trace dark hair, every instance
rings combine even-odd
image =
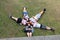
[[[29,18],[27,22],[30,22]]]
[[[28,26],[28,28],[31,28],[31,26]]]

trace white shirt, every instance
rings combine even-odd
[[[30,21],[34,23],[37,21],[32,17],[31,19],[30,17]]]
[[[27,21],[28,20],[22,19],[22,24],[25,25],[26,25]]]
[[[28,20],[29,16],[27,15],[23,17],[26,18],[24,19]]]

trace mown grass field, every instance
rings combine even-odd
[[[25,5],[28,9],[29,15],[30,17],[37,14],[39,12],[44,8],[48,9],[47,10],[45,14],[43,15],[39,21],[39,23],[49,26],[55,28],[56,32],[55,30],[55,33],[54,33],[50,31],[37,29],[35,27],[33,35],[35,36],[39,36],[44,35],[42,36],[49,35],[59,35],[60,33],[60,0],[0,0],[0,38],[4,38],[15,37],[23,37],[27,35],[23,32],[23,30],[24,26],[21,26],[19,25],[8,17],[8,14],[11,13],[12,13],[13,16],[18,17],[22,17],[22,10]]]

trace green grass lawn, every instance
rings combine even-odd
[[[9,20],[8,14],[11,13],[12,13],[13,16],[18,17],[22,17],[22,10],[25,5],[28,9],[29,15],[30,17],[37,14],[39,12],[44,8],[48,9],[47,10],[45,14],[43,15],[39,21],[39,23],[49,26],[55,28],[56,32],[55,30],[55,33],[54,33],[50,31],[37,29],[35,27],[34,31],[35,30],[33,34],[35,35],[33,36],[39,36],[44,35],[42,36],[49,35],[59,35],[60,33],[60,0],[0,0],[0,38],[4,38],[9,37],[7,38],[12,37],[23,37],[27,35],[23,32],[23,30],[24,26],[21,26],[17,24],[17,23],[10,19]]]

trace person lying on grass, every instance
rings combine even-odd
[[[23,18],[17,18],[11,15],[9,15],[10,18],[14,20],[19,24],[27,25],[26,24],[28,20],[31,20],[33,22],[37,22],[38,20],[45,11],[47,9],[42,10],[41,12],[37,14],[33,17],[29,18],[28,14],[27,9],[25,6],[23,9]]]
[[[25,28],[24,31],[25,33],[26,31],[27,36],[30,37],[32,36],[33,32],[33,28],[31,24],[29,23],[28,23]]]
[[[37,22],[34,23],[29,20],[29,23],[34,27],[32,28],[37,28],[47,30],[51,30],[53,33],[55,30],[55,29],[48,26],[46,26],[42,24],[40,24]]]
[[[8,16],[15,21],[16,21],[16,23],[24,25],[26,25],[27,22],[29,18],[28,13],[25,7],[23,9],[23,18],[18,18],[11,15]]]
[[[43,25],[38,23],[37,21],[38,21],[43,14],[44,12],[45,14],[46,9],[44,8],[43,10],[34,16],[29,19],[31,24],[34,26],[32,27],[43,29],[50,30],[54,32],[55,30],[53,28],[46,26]],[[25,10],[26,11],[27,11],[25,7],[24,6]],[[28,13],[27,14],[28,16]]]

